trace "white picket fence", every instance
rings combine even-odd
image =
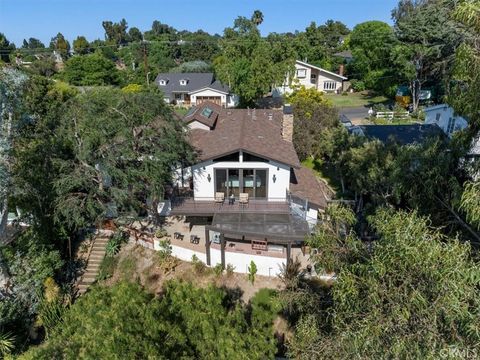
[[[396,118],[405,119],[410,117],[410,114],[407,112],[395,112],[391,111],[389,112],[377,112],[375,116],[378,119],[392,119]]]

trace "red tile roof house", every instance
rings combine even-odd
[[[305,266],[309,255],[302,252],[304,241],[316,224],[319,212],[325,209],[327,201],[325,186],[319,182],[311,170],[301,166],[292,142],[293,115],[289,107],[280,110],[226,109],[207,101],[191,110],[183,119],[187,125],[191,143],[198,152],[198,162],[192,166],[175,171],[175,185],[170,194],[170,200],[164,204],[161,213],[165,218],[165,227],[172,236],[172,254],[189,262],[194,254],[209,266],[220,264],[225,268],[229,264],[235,267],[236,272],[246,273],[251,261],[255,262],[259,275],[274,276],[280,272],[281,265],[294,257],[300,257]]]

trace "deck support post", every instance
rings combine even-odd
[[[205,229],[205,237],[206,255],[206,263],[209,267],[211,265],[210,248],[210,231],[207,229]]]
[[[225,261],[225,238],[223,233],[220,234],[221,252],[221,261],[222,269],[225,269],[226,266]]]
[[[288,242],[287,245],[287,266],[291,260],[291,242]]]

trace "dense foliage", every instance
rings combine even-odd
[[[46,343],[29,351],[21,358],[28,359],[75,358],[81,357],[108,358],[208,359],[221,358],[254,359],[273,358],[276,350],[272,326],[273,316],[276,311],[273,294],[260,293],[261,297],[253,298],[250,311],[236,298],[223,290],[212,287],[201,289],[187,283],[169,282],[160,299],[155,298],[135,284],[121,283],[110,288],[98,286],[81,299],[65,315],[64,321],[54,331]]]
[[[478,287],[480,279],[480,267],[472,256],[470,245],[459,243],[457,239],[444,237],[439,230],[430,228],[428,219],[420,217],[416,213],[398,212],[381,209],[370,220],[380,238],[370,246],[362,243],[353,235],[339,237],[337,243],[323,248],[316,260],[319,266],[330,263],[333,257],[337,262],[338,279],[331,289],[331,301],[326,297],[319,301],[314,314],[305,312],[296,324],[296,333],[290,345],[291,356],[305,359],[351,358],[361,354],[361,358],[437,358],[446,354],[453,355],[456,350],[475,354],[478,350],[480,324],[479,320]]]

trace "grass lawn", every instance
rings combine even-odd
[[[189,110],[189,108],[183,107],[176,107],[175,109],[174,107],[174,112],[181,117],[185,116]]]
[[[384,96],[380,95],[373,95],[366,92],[361,92],[359,93],[348,93],[348,95],[336,94],[325,94],[326,98],[332,102],[334,106],[341,108],[355,107],[370,106],[377,104],[384,103],[388,103],[389,99]]]

